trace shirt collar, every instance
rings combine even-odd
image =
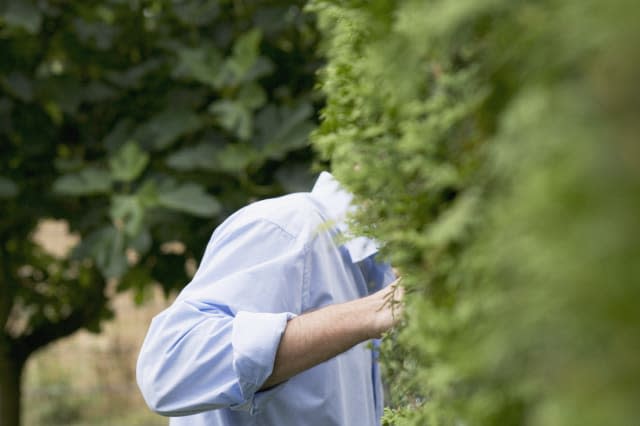
[[[348,239],[343,245],[348,251],[353,262],[357,263],[377,253],[378,249],[378,245],[374,240],[364,237],[354,237],[349,231],[346,221],[347,215],[355,210],[355,206],[351,204],[353,197],[351,193],[347,192],[333,176],[327,172],[322,172],[318,178],[310,194],[321,204],[324,209],[328,221],[332,222],[337,229]]]

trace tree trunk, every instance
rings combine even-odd
[[[21,400],[21,381],[24,364],[24,360],[12,354],[9,348],[0,346],[0,426],[20,426]]]

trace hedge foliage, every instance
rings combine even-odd
[[[640,309],[636,308],[640,293],[640,148],[638,144],[640,91],[635,77],[639,74],[640,4],[634,1],[558,0],[521,1],[509,0],[399,0],[343,1],[313,0],[310,8],[318,14],[328,62],[322,73],[322,87],[328,98],[314,143],[325,158],[330,159],[335,175],[355,194],[360,208],[355,220],[361,232],[386,242],[385,253],[403,272],[409,290],[406,327],[387,340],[384,357],[391,380],[390,405],[385,422],[400,425],[631,425],[640,417]]]

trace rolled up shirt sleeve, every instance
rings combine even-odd
[[[279,342],[289,320],[300,313],[301,307],[306,250],[295,237],[271,222],[260,220],[253,220],[246,223],[241,222],[215,232],[208,246],[201,265],[193,279],[171,306],[153,319],[139,355],[137,367],[137,380],[146,402],[155,411],[166,416],[183,416],[225,407],[257,414],[279,387],[264,391],[259,390],[272,371]]]
[[[286,326],[286,322],[295,316],[293,313],[272,314],[241,312],[235,318],[232,334],[233,358],[233,369],[237,376],[243,396],[244,403],[233,405],[229,408],[246,410],[253,414],[259,412],[262,404],[266,403],[269,392],[257,393],[260,388],[272,372],[276,353],[280,339]]]

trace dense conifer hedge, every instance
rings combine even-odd
[[[406,425],[632,425],[640,419],[640,183],[639,106],[640,3],[629,0],[569,0],[343,1],[313,0],[311,7],[319,16],[329,62],[322,73],[322,87],[329,99],[314,141],[340,180],[356,194],[361,207],[356,218],[360,231],[386,242],[385,254],[404,272],[409,293],[406,327],[387,341],[383,356],[392,379],[387,424]]]

